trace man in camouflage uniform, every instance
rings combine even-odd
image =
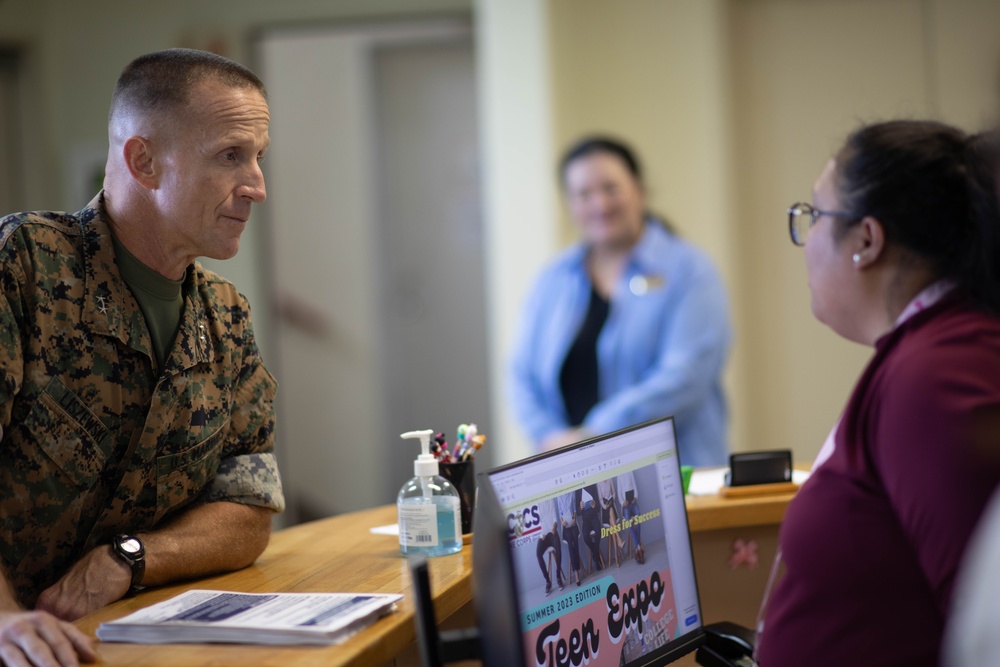
[[[0,661],[70,665],[95,658],[90,641],[67,622],[126,595],[131,589],[250,565],[267,544],[272,512],[283,510],[283,497],[273,451],[275,381],[263,365],[252,332],[248,304],[233,285],[194,262],[197,256],[233,257],[252,205],[266,198],[259,162],[268,144],[269,113],[264,88],[255,75],[236,63],[200,51],[171,50],[140,57],[125,68],[113,94],[109,127],[110,148],[104,190],[78,214],[43,212],[14,214],[0,220],[0,483],[0,502]],[[121,534],[139,539],[145,548],[144,569],[111,546]]]

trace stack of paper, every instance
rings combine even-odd
[[[120,619],[102,624],[96,632],[102,641],[156,644],[161,643],[199,643],[214,642],[282,645],[297,644],[324,644],[339,643],[385,614],[392,612],[402,595],[333,593],[277,593],[257,594],[204,590],[192,590]]]
[[[712,495],[719,494],[720,489],[727,484],[728,466],[719,468],[699,469],[693,472],[687,495],[695,496]],[[811,474],[807,471],[795,469],[792,472],[792,482],[799,485],[803,484]]]

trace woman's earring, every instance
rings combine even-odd
[[[854,253],[852,257],[853,262],[856,264],[860,262],[861,258],[860,254],[858,253]]]

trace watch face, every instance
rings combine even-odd
[[[125,552],[133,555],[137,554],[142,550],[142,546],[138,539],[130,537],[119,542],[120,549]]]

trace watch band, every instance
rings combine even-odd
[[[116,556],[128,565],[131,571],[131,580],[129,596],[142,589],[141,582],[145,572],[145,549],[141,540],[136,535],[119,534],[112,540],[112,549]]]

